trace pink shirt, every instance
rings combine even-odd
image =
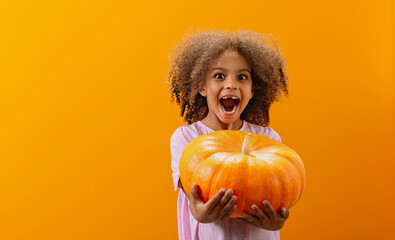
[[[233,219],[229,218],[221,222],[205,223],[200,223],[194,218],[189,209],[189,200],[181,189],[179,192],[177,206],[178,228],[179,240],[245,240],[249,239],[254,240],[276,240],[280,239],[279,235],[279,231],[270,231],[258,228],[248,224],[237,222]],[[177,128],[171,138],[170,144],[172,161],[171,159],[171,165],[173,172],[174,187],[175,191],[180,187],[179,181],[180,177],[179,170],[179,161],[185,147],[195,138],[203,134],[206,134],[214,131],[199,121],[197,122]],[[255,125],[243,120],[243,124],[239,131],[248,131],[257,134],[262,134],[280,142],[281,142],[280,136],[272,128]]]

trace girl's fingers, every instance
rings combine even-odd
[[[277,215],[276,212],[267,200],[265,200],[264,202],[263,200],[263,205],[265,208],[270,219],[272,219],[272,220],[276,219],[277,216],[275,215]]]
[[[198,201],[202,202],[202,201],[198,193],[197,186],[195,183],[193,183],[191,193],[192,201]]]
[[[221,198],[220,203],[223,206],[228,203],[228,202],[232,196],[233,195],[233,191],[230,189],[226,191],[225,195]]]
[[[233,193],[234,192],[230,189],[228,190],[224,193],[220,199],[219,203],[218,201],[216,205],[215,207],[214,205],[215,210],[214,211],[220,212],[228,202],[231,198]]]
[[[226,190],[227,189],[221,189],[218,193],[211,198],[206,204],[206,205],[208,209],[213,208],[214,208],[221,199],[223,196]]]
[[[229,214],[229,216],[230,216],[235,209],[236,209],[234,203],[236,202],[237,198],[236,196],[232,196],[226,204],[222,209],[220,209],[219,215],[221,219],[224,219],[226,217],[225,215]],[[234,210],[233,209],[234,207]],[[230,214],[229,213],[230,211]]]
[[[258,217],[262,222],[266,222],[269,221],[269,217],[258,207],[256,205],[252,205],[252,207],[251,207],[254,211]]]
[[[282,208],[281,210],[281,214],[284,219],[286,220],[289,216],[289,210],[285,208]]]
[[[232,208],[231,206],[231,209],[230,209],[219,219],[223,220],[229,217],[230,217],[230,216],[237,208],[236,204],[235,206],[234,204]]]

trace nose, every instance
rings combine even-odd
[[[225,84],[225,89],[232,90],[237,90],[238,86],[237,85],[237,81],[235,77],[231,76],[230,76],[226,79]]]

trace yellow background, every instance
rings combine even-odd
[[[394,3],[388,0],[366,1],[312,1],[119,1],[3,1],[0,6],[0,239],[10,240],[21,239],[177,239],[176,199],[171,176],[169,139],[175,129],[183,123],[177,107],[170,104],[170,95],[165,81],[169,65],[167,57],[174,44],[192,28],[219,28],[233,31],[244,28],[274,34],[288,61],[289,89],[290,95],[274,105],[271,111],[271,125],[280,135],[284,143],[297,151],[304,161],[307,175],[306,191],[298,204],[290,210],[290,217],[281,231],[281,239],[394,239],[395,165]]]

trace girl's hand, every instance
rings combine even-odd
[[[205,203],[202,201],[198,194],[197,188],[196,184],[193,184],[191,192],[191,196],[189,199],[190,210],[195,219],[201,223],[208,223],[216,221],[221,221],[227,218],[235,211],[237,207],[234,203],[236,202],[237,196],[232,196],[233,192],[230,188],[227,192],[226,189],[222,189],[214,196],[210,200]]]
[[[275,231],[280,230],[283,226],[289,215],[289,210],[285,208],[282,208],[280,212],[276,214],[276,212],[267,200],[266,200],[262,202],[264,203],[263,204],[267,212],[268,213],[265,213],[259,208],[255,205],[252,205],[251,208],[253,209],[257,216],[255,216],[248,214],[244,213],[241,218],[239,218],[235,221],[248,223],[253,225],[253,226],[267,230]]]

